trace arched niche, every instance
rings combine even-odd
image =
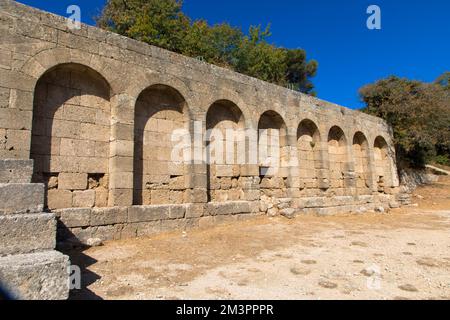
[[[33,121],[31,147],[31,157],[34,161],[34,170],[33,181],[46,183],[46,206],[51,209],[55,209],[71,207],[103,207],[108,205],[108,168],[111,112],[110,99],[110,86],[100,74],[92,69],[83,65],[70,63],[57,65],[43,74],[37,82],[34,93]]]
[[[320,134],[317,125],[312,121],[308,119],[305,119],[300,122],[297,132],[297,144],[299,176],[301,189],[319,189],[319,170],[321,166],[320,139]]]
[[[207,188],[208,201],[215,202],[220,202],[242,200],[244,197],[245,178],[241,177],[240,167],[246,162],[246,155],[247,151],[245,133],[245,120],[241,109],[233,102],[229,100],[218,100],[210,106],[206,115],[206,142]]]
[[[134,122],[134,150],[133,183],[133,205],[180,204],[184,203],[185,195],[189,179],[186,160],[184,156],[178,152],[174,153],[180,140],[174,138],[179,132],[189,136],[189,116],[187,104],[183,96],[174,88],[166,85],[158,84],[149,87],[140,93],[136,102]],[[190,152],[190,139],[188,139],[184,152]]]
[[[379,136],[374,140],[374,154],[375,176],[377,188],[380,193],[386,192],[387,188],[391,186],[392,182],[391,165],[391,158],[390,158],[388,145],[386,141],[383,137]]]
[[[260,169],[260,183],[261,197],[278,198],[282,198],[286,197],[288,171],[289,157],[289,150],[287,140],[287,128],[284,120],[276,111],[266,111],[261,116],[258,123],[258,158]]]
[[[369,146],[367,139],[362,132],[356,132],[353,138],[353,142],[352,146],[354,163],[354,168],[356,176],[356,186],[359,194],[371,194],[371,181],[370,177],[371,171],[370,165]]]
[[[328,139],[329,170],[330,174],[330,187],[333,189],[338,189],[342,190],[346,187],[345,182],[344,176],[348,160],[347,153],[347,140],[343,131],[340,127],[334,126],[329,130]]]

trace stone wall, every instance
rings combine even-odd
[[[156,230],[177,229],[265,214],[276,215],[287,208],[299,213],[329,214],[346,211],[360,212],[380,207],[396,206],[395,195],[398,191],[398,181],[390,129],[383,120],[312,97],[86,25],[77,30],[69,30],[66,19],[7,0],[0,2],[0,159],[34,159],[33,181],[45,185],[45,209],[57,212],[62,237],[86,237],[116,238],[148,234]],[[243,155],[246,160],[252,159],[251,147],[261,142],[262,134],[279,134],[275,143],[268,138],[267,148],[279,148],[278,170],[272,172],[264,161],[233,163],[187,161],[180,163],[173,160],[171,135],[175,129],[185,129],[195,141],[198,134],[207,137],[216,134],[215,143],[223,143],[225,156]],[[234,144],[227,145],[220,136],[229,128],[256,131],[257,136],[239,134]],[[189,152],[207,154],[206,159],[216,157],[208,142],[199,144],[194,141]],[[83,223],[73,223],[81,215]],[[238,141],[245,141],[241,149]]]

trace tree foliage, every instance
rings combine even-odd
[[[366,106],[363,111],[383,118],[392,126],[398,156],[400,161],[415,166],[421,166],[432,159],[450,157],[450,93],[448,84],[450,73],[446,72],[433,83],[426,83],[392,76],[368,85],[360,89],[360,95]]]
[[[218,24],[211,26],[204,20],[192,20],[183,13],[181,0],[108,0],[101,14],[97,19],[97,25],[102,28],[163,48],[192,57],[202,57],[206,62],[218,65],[254,77],[283,86],[287,86],[304,93],[315,94],[311,78],[315,76],[319,64],[314,60],[307,61],[306,52],[301,49],[285,49],[269,43],[268,39],[271,35],[269,25],[264,29],[260,26],[251,26],[247,35],[243,31],[226,23]]]

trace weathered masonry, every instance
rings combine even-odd
[[[55,279],[60,279],[68,260],[54,251],[56,226],[53,218],[58,216],[58,241],[86,241],[90,238],[114,239],[147,235],[167,230],[189,228],[265,215],[315,213],[362,212],[380,207],[397,206],[398,180],[389,128],[383,120],[224,69],[195,60],[86,25],[77,30],[69,30],[66,19],[8,0],[1,0],[0,7],[0,158],[0,216],[0,277],[14,283],[14,275],[7,266],[28,266],[31,262],[53,265]],[[172,161],[171,132],[182,128],[188,130],[194,140],[197,126],[200,130],[253,129],[259,132],[281,132],[277,143],[282,159],[296,153],[298,161],[282,167],[274,174],[267,173],[262,164],[181,163]],[[257,142],[247,138],[244,153]],[[193,144],[198,150],[207,147]]]

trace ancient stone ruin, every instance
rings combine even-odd
[[[181,230],[252,218],[263,215],[335,214],[341,212],[362,212],[397,206],[398,180],[390,131],[383,120],[221,68],[86,25],[71,31],[66,19],[7,0],[1,0],[0,8],[0,283],[18,298],[66,299],[68,295],[67,278],[68,257],[54,250],[57,243],[86,243],[91,239],[108,240],[144,236],[171,230]],[[207,156],[180,162],[173,159],[173,132],[182,128],[191,139],[188,153]],[[264,138],[269,147],[280,155],[278,170],[272,170],[250,152]],[[207,161],[213,153],[208,135],[215,131],[215,142],[225,146],[222,156],[236,160],[237,155],[243,157],[243,162]],[[228,128],[240,133],[231,146],[223,139]],[[257,133],[245,135],[248,130]]]

